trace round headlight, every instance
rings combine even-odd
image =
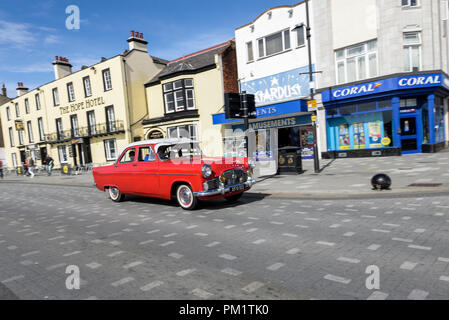
[[[205,164],[204,166],[203,164],[202,170],[202,174],[204,178],[207,178],[211,176],[212,174],[212,168],[209,164]]]

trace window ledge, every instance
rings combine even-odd
[[[420,9],[423,7],[420,5],[416,6],[412,6],[408,5],[406,6],[401,6],[402,10],[409,10]]]
[[[273,57],[274,56],[282,54],[289,52],[291,52],[293,49],[290,48],[290,49],[285,50],[277,53],[262,57],[261,57],[256,60],[261,60]]]

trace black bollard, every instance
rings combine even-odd
[[[392,183],[391,179],[388,175],[384,174],[377,174],[371,178],[371,185],[373,186],[373,190],[389,190]]]

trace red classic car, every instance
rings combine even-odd
[[[249,190],[255,182],[252,176],[253,164],[249,163],[248,158],[226,157],[206,157],[202,153],[198,142],[187,139],[161,139],[136,142],[126,147],[113,165],[93,168],[93,175],[96,187],[100,190],[108,192],[111,199],[116,202],[123,201],[125,194],[170,199],[175,198],[183,209],[192,210],[197,207],[198,200],[209,200],[219,198],[224,198],[229,201],[236,201],[242,196],[243,192]]]

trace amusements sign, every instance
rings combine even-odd
[[[99,97],[97,98],[87,99],[83,102],[78,103],[74,103],[64,107],[60,107],[60,113],[61,115],[65,114],[72,113],[82,110],[89,109],[97,106],[104,105],[105,105],[105,102],[103,97]]]

